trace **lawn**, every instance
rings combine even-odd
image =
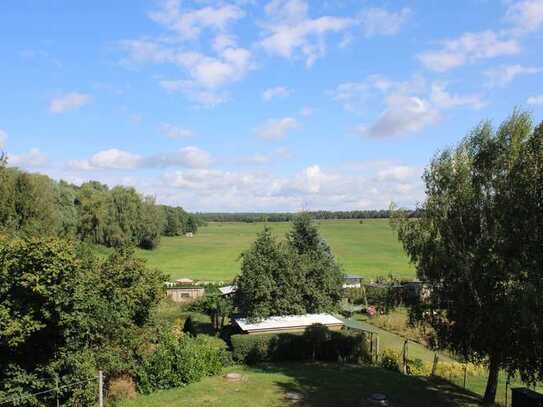
[[[390,399],[393,406],[411,407],[429,406],[436,407],[477,405],[478,398],[460,388],[443,381],[431,381],[401,374],[374,367],[360,367],[331,364],[272,364],[255,367],[234,367],[227,370],[241,373],[244,378],[241,383],[229,383],[222,377],[212,377],[182,388],[156,392],[148,396],[139,396],[137,400],[121,402],[120,407],[168,407],[175,406],[194,407],[198,406],[247,407],[293,406],[285,398],[285,393],[295,391],[305,395],[305,402],[295,405],[311,407],[356,407],[371,406],[366,397],[375,392],[385,393]]]
[[[408,333],[407,329],[403,330],[399,329],[399,321],[403,321],[404,326],[407,319],[406,309],[399,308],[387,316],[379,317],[375,319],[368,319],[367,315],[355,314],[354,319],[346,321],[348,325],[377,333],[380,339],[380,347],[381,351],[385,349],[392,349],[398,352],[402,352],[405,337],[381,328],[373,323],[383,326],[383,319],[390,318],[395,321],[395,329],[402,333]],[[427,362],[432,362],[434,357],[435,352],[417,343],[409,341],[409,357],[413,359],[417,358]],[[487,373],[467,377],[467,389],[482,396],[486,387]],[[504,404],[507,378],[505,373],[501,372],[499,378],[498,389],[496,398],[499,403]],[[511,400],[510,387],[525,387],[527,386],[518,380],[511,379],[508,393],[508,399]],[[454,360],[448,355],[443,353],[439,353],[439,360],[447,362]],[[458,386],[463,386],[463,380],[459,378],[455,379],[448,377],[444,379],[455,382]],[[535,389],[540,392],[543,391],[543,386],[539,386]]]
[[[242,252],[250,247],[258,232],[266,225],[262,223],[209,223],[209,225],[201,228],[192,238],[184,237],[163,237],[158,248],[152,251],[138,250],[138,254],[147,260],[150,267],[155,267],[168,274],[171,278],[188,277],[195,279],[229,281],[239,273],[239,257]],[[361,222],[357,220],[335,221],[318,221],[319,231],[330,245],[344,271],[349,274],[355,274],[370,278],[392,274],[399,277],[414,278],[415,273],[386,219],[372,219]],[[283,238],[289,229],[289,222],[267,223],[278,238]]]

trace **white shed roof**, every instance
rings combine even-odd
[[[231,294],[237,291],[237,286],[233,285],[229,285],[229,286],[220,287],[219,290],[223,295],[226,295]]]
[[[343,321],[329,314],[323,314],[311,314],[299,315],[270,317],[256,323],[250,323],[244,318],[235,318],[235,322],[243,331],[250,332],[299,328],[304,328],[314,324],[331,325],[343,325]]]

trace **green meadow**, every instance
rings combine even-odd
[[[154,267],[166,273],[173,279],[184,277],[203,280],[218,280],[229,281],[239,273],[240,265],[239,258],[241,253],[250,247],[258,232],[268,225],[279,239],[283,239],[289,228],[289,223],[285,222],[272,223],[212,223],[200,228],[194,237],[162,237],[158,248],[152,251],[138,250],[138,254],[147,260],[149,266]],[[317,222],[321,234],[330,245],[345,273],[360,275],[370,279],[391,274],[398,277],[415,278],[415,273],[386,219],[371,219],[362,221],[354,220],[323,220]]]

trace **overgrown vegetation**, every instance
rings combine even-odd
[[[101,368],[110,379],[134,371],[140,355],[156,335],[152,312],[163,296],[163,275],[150,269],[129,250],[121,249],[105,260],[96,257],[82,246],[74,242],[55,238],[19,238],[0,235],[0,358],[0,399],[23,396],[56,386],[57,378],[61,384],[89,380],[79,387],[61,390],[60,397],[63,405],[90,405],[95,398],[95,373]],[[40,406],[50,400],[51,394],[29,399],[20,405],[29,406]]]

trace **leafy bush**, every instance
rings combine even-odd
[[[155,350],[147,359],[143,360],[142,364],[137,373],[139,390],[143,393],[149,393],[155,390],[182,386],[186,384],[196,382],[204,377],[220,373],[223,367],[231,363],[231,359],[223,340],[202,335],[195,337],[187,335],[182,335],[178,338],[170,334],[165,334],[161,339]]]
[[[391,349],[385,349],[380,356],[380,366],[386,369],[400,372],[402,363],[401,355],[397,352]]]
[[[249,335],[239,334],[231,336],[233,360],[250,364],[266,361],[291,361],[308,360],[313,358],[313,349],[315,353],[315,360],[328,361],[335,361],[340,360],[355,363],[365,363],[371,360],[365,336],[361,333],[348,330],[337,332],[329,332],[325,335],[299,334],[292,334],[288,333],[278,334]]]

